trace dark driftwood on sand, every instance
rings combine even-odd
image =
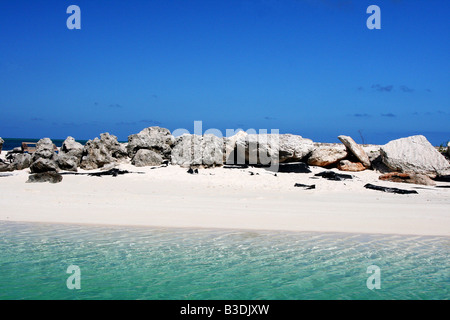
[[[377,186],[372,184],[366,184],[364,187],[368,189],[369,189],[386,192],[390,193],[401,194],[418,194],[418,192],[414,190],[406,190],[402,189],[385,187],[381,186]]]
[[[326,171],[315,174],[315,176],[319,176],[328,180],[337,181],[342,181],[348,179],[352,179],[353,177],[352,175],[335,173],[336,172],[330,171]]]
[[[115,168],[107,171],[104,171],[88,173],[67,172],[61,173],[61,175],[84,175],[101,177],[102,176],[109,175],[115,177],[119,175],[121,175],[131,173],[144,174],[144,172],[130,172],[126,170],[122,170],[116,169]]]
[[[302,187],[306,190],[316,189],[314,188],[317,187],[313,184],[314,185],[309,185],[297,183],[295,183],[294,187]]]

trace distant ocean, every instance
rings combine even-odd
[[[2,149],[2,150],[7,151],[8,151],[21,146],[22,142],[37,142],[41,139],[29,138],[3,138],[4,142]],[[65,139],[52,139],[53,143],[58,147],[61,147]],[[88,140],[76,140],[80,143],[84,145],[87,141]]]

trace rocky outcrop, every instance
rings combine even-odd
[[[77,167],[80,166],[81,161],[83,154],[84,146],[80,143],[75,141],[73,137],[69,136],[63,143],[61,147],[56,161],[60,169],[68,171],[77,171]]]
[[[43,138],[38,141],[36,145],[36,149],[34,153],[33,154],[33,161],[35,161],[41,158],[44,159],[54,159],[56,155],[55,151],[55,147],[51,139],[47,138]]]
[[[367,168],[369,168],[371,164],[369,158],[363,148],[355,142],[352,138],[348,136],[340,135],[338,138],[353,155]]]
[[[30,166],[30,171],[33,173],[39,173],[51,171],[58,171],[58,167],[56,162],[57,158],[57,155],[55,151],[55,147],[51,139],[47,138],[43,138],[38,141],[36,145],[36,149],[32,156],[32,162]]]
[[[134,165],[138,167],[151,166],[158,166],[162,164],[163,163],[163,159],[160,154],[148,149],[139,149],[134,156],[131,162]]]
[[[63,143],[60,149],[60,154],[63,153],[69,156],[72,156],[76,158],[81,160],[81,159],[83,152],[84,146],[80,143],[76,141],[73,137],[70,136],[66,138],[66,139]]]
[[[13,162],[12,161],[11,165],[13,168],[13,170],[22,170],[30,167],[30,166],[32,162],[32,157],[30,154],[26,153],[17,153],[19,154],[15,154]]]
[[[0,136],[0,155],[2,150],[2,149],[4,142],[4,141]]]
[[[207,134],[203,136],[184,134],[176,139],[171,155],[171,163],[175,165],[179,165],[183,167],[199,166],[208,167],[220,166],[223,165],[224,155],[223,156],[224,144],[223,146],[224,140],[223,139],[211,134]]]
[[[245,157],[245,163],[252,164],[267,164],[274,163],[297,162],[302,160],[313,151],[314,147],[312,140],[303,138],[301,136],[289,134],[244,134],[238,133],[236,138],[235,136],[226,139],[227,144],[226,149],[228,154],[233,147],[233,141],[234,145],[233,159],[229,155],[226,163],[232,164],[230,161],[240,159],[241,164]]]
[[[333,166],[341,160],[345,159],[348,154],[347,149],[344,147],[346,146],[338,145],[335,146],[332,145],[328,146],[317,146],[312,152],[308,159],[308,164],[313,166],[328,167]]]
[[[382,161],[391,171],[400,172],[410,172],[432,176],[449,174],[450,168],[450,164],[443,155],[438,152],[428,141],[423,135],[418,135],[391,141],[382,147],[381,148]]]
[[[450,156],[450,142],[448,142],[447,145],[447,154],[449,158]],[[0,149],[1,151],[1,147]]]
[[[169,130],[165,128],[155,127],[148,127],[139,132],[140,133],[129,135],[128,140],[127,150],[129,158],[133,158],[137,151],[141,149],[148,149],[160,154],[163,159],[169,159],[170,157],[172,147],[175,143],[175,139]]]
[[[33,173],[41,173],[51,171],[57,172],[58,171],[58,167],[55,161],[50,159],[42,158],[38,158],[37,160],[33,162],[30,166],[30,171]]]
[[[75,173],[80,162],[80,159],[67,153],[60,153],[58,156],[56,161],[58,166],[61,170],[70,171],[74,171]]]
[[[431,186],[435,186],[436,184],[433,180],[426,175],[411,173],[405,173],[394,172],[390,173],[384,174],[379,177],[380,180],[395,182],[417,184]]]
[[[352,162],[348,160],[341,160],[338,165],[337,168],[342,171],[348,171],[353,172],[364,171],[366,168],[362,163],[358,162]]]
[[[28,180],[25,182],[30,183],[41,183],[46,182],[53,183],[57,183],[61,182],[63,178],[61,174],[54,172],[46,172],[42,173],[37,173],[29,175]]]
[[[89,140],[85,145],[83,149],[82,157],[80,165],[81,168],[89,170],[100,168],[108,164],[116,162],[121,159],[125,158],[127,154],[126,149],[124,145],[118,142],[117,137],[108,133],[101,133],[100,138],[96,138],[93,140]]]

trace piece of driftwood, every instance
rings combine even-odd
[[[369,189],[386,192],[390,193],[401,194],[418,194],[418,192],[414,190],[407,190],[395,188],[386,187],[373,185],[374,184],[366,184],[364,187],[368,189]]]
[[[315,176],[319,176],[328,180],[335,181],[341,181],[349,179],[351,179],[354,177],[351,175],[345,174],[341,174],[331,171],[324,171],[317,174],[315,174]]]
[[[302,187],[306,190],[316,189],[314,188],[316,187],[315,184],[311,185],[302,184],[298,183],[295,183],[294,187]]]

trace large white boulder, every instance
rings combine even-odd
[[[382,162],[392,171],[405,172],[411,172],[420,174],[424,174],[432,176],[439,175],[447,175],[450,171],[450,164],[441,153],[439,153],[423,135],[416,135],[391,141],[385,145],[381,147]]]

